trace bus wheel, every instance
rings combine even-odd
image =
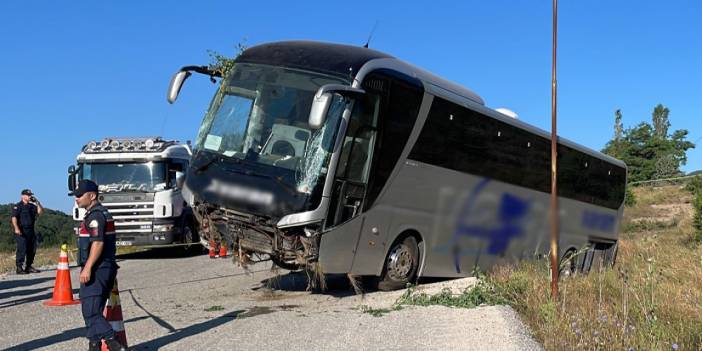
[[[382,274],[378,283],[378,289],[386,291],[400,289],[405,287],[414,280],[417,273],[419,258],[419,251],[416,239],[412,236],[409,236],[400,241],[396,241],[391,248],[385,261]]]
[[[577,271],[577,257],[575,256],[576,252],[573,250],[569,250],[563,257],[561,262],[561,266],[559,274],[559,277],[564,277],[566,278],[574,275]]]

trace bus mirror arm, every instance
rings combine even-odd
[[[352,96],[365,94],[365,91],[362,89],[340,84],[327,84],[320,87],[313,97],[313,100],[308,121],[310,128],[316,130],[321,128],[325,121],[326,117],[332,98],[334,94],[339,94],[343,96]]]
[[[215,77],[222,77],[221,72],[215,70],[211,70],[208,66],[185,66],[180,69],[172,78],[169,85],[167,96],[167,101],[172,104],[175,102],[184,83],[186,79],[192,75],[191,71],[209,76],[211,81],[215,83]]]

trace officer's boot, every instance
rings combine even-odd
[[[101,341],[89,341],[89,346],[88,351],[100,351],[101,349]]]
[[[126,347],[113,337],[109,338],[104,339],[105,342],[109,350],[110,351],[127,351]]]
[[[25,270],[28,273],[40,273],[41,271],[37,269],[30,265],[29,264]]]
[[[25,271],[21,266],[17,266],[16,269],[16,274],[26,274],[29,273]]]

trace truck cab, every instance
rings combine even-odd
[[[119,246],[167,245],[181,243],[198,243],[197,229],[191,209],[185,202],[179,185],[189,164],[192,153],[189,145],[156,137],[142,138],[106,138],[102,140],[91,141],[84,145],[76,159],[76,165],[69,166],[68,187],[71,192],[80,180],[87,179],[94,181],[99,187],[98,201],[109,210],[115,221],[117,240]],[[74,204],[72,214],[77,223],[83,219],[85,211]]]

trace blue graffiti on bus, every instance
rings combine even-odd
[[[460,262],[461,250],[458,243],[461,237],[475,237],[489,240],[487,247],[487,253],[494,255],[501,255],[505,253],[512,239],[522,236],[524,232],[520,221],[527,216],[531,203],[511,194],[505,193],[501,195],[497,214],[496,215],[497,225],[489,227],[477,225],[469,225],[465,223],[475,210],[475,205],[480,195],[489,183],[490,179],[484,179],[473,189],[467,198],[458,217],[456,225],[456,230],[453,236],[454,256],[455,266],[457,273],[461,272]]]
[[[609,214],[601,213],[585,210],[583,213],[582,218],[581,225],[586,228],[602,232],[609,233],[613,233],[615,230],[616,219],[615,216]]]

